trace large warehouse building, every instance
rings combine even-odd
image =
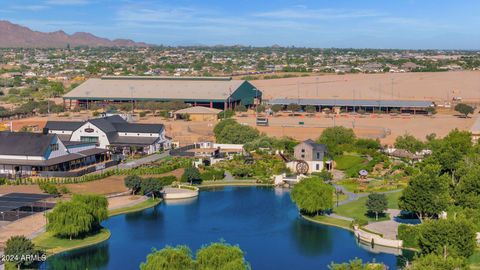
[[[233,80],[229,77],[173,77],[151,76],[106,76],[106,77],[90,79],[85,82],[68,93],[64,97],[64,102],[67,107],[78,106],[85,107],[90,103],[99,103],[103,104],[127,102],[152,101],[182,101],[197,106],[204,106],[221,109],[230,108],[240,103],[246,106],[257,104],[261,99],[262,94],[260,90],[255,88],[252,84],[244,80]]]
[[[267,102],[270,105],[280,105],[285,107],[292,103],[297,104],[303,109],[307,106],[315,106],[318,112],[326,108],[330,109],[337,108],[344,111],[351,112],[356,112],[360,111],[371,112],[380,111],[389,112],[396,111],[402,113],[425,114],[436,105],[432,101],[399,100],[361,100],[329,99],[272,99]]]

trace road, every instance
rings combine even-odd
[[[166,157],[170,155],[170,151],[166,151],[158,154],[154,154],[135,160],[126,163],[122,163],[118,165],[118,169],[129,169],[138,167],[142,165],[150,163]]]

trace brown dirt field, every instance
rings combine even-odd
[[[452,97],[461,96],[465,102],[480,102],[480,71],[463,71],[459,72],[392,73],[382,74],[358,74],[336,75],[326,75],[266,80],[255,80],[251,82],[263,92],[264,99],[281,98],[314,98],[333,99],[335,95],[340,99],[389,99],[412,100],[422,100],[435,101],[441,104],[446,101],[451,101]]]
[[[0,194],[15,193],[34,193],[38,194],[43,193],[38,186],[39,185],[1,185],[0,188]]]
[[[397,136],[408,133],[421,139],[425,139],[425,136],[431,133],[435,133],[440,137],[444,136],[453,129],[470,130],[470,129],[478,115],[467,119],[458,117],[454,115],[441,113],[432,117],[422,116],[399,116],[393,117],[389,115],[369,115],[364,118],[358,116],[354,117],[347,115],[339,115],[335,120],[335,124],[351,128],[355,125],[354,131],[358,137],[371,138],[376,138],[382,135],[386,136],[380,139],[383,144],[392,144]],[[318,138],[323,130],[327,127],[333,126],[333,118],[328,118],[324,115],[318,114],[314,117],[299,116],[293,117],[269,117],[269,127],[257,127],[260,131],[272,136],[280,137],[287,136],[300,140],[310,139],[314,139]],[[246,118],[238,118],[238,122],[251,126],[255,126],[255,117],[248,117]],[[304,122],[304,125],[299,125],[298,122]]]
[[[98,180],[89,182],[74,184],[68,184],[64,185],[73,193],[86,194],[103,194],[107,195],[110,194],[114,194],[124,192],[128,190],[124,184],[124,176],[120,176],[114,175],[101,180]]]

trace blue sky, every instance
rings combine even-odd
[[[362,48],[455,49],[480,49],[480,1],[476,0],[292,0],[225,0],[221,1],[205,0],[171,0],[167,1],[127,0],[0,0],[0,19],[8,20],[41,31],[55,31],[61,29],[68,33],[82,31],[109,38],[127,38],[154,44],[177,45],[214,45],[219,44],[232,45],[237,44],[259,46],[269,46],[275,44],[287,46]]]

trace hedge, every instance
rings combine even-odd
[[[139,167],[131,169],[112,169],[104,171],[99,173],[89,174],[77,177],[58,177],[36,178],[19,178],[7,183],[15,185],[30,184],[41,184],[45,183],[60,184],[69,184],[80,183],[98,180],[114,175],[138,175],[161,174],[165,173],[170,172],[177,169],[186,167],[190,165],[191,161],[185,158],[175,158],[170,160],[162,162],[162,163],[156,166],[151,166],[153,165]]]
[[[222,180],[225,176],[225,171],[222,169],[207,169],[206,171],[201,173],[200,177],[202,181],[211,180]]]
[[[400,224],[398,228],[398,239],[403,240],[403,246],[409,248],[418,248],[418,242],[420,234],[420,231],[418,226],[414,226],[402,224]]]

